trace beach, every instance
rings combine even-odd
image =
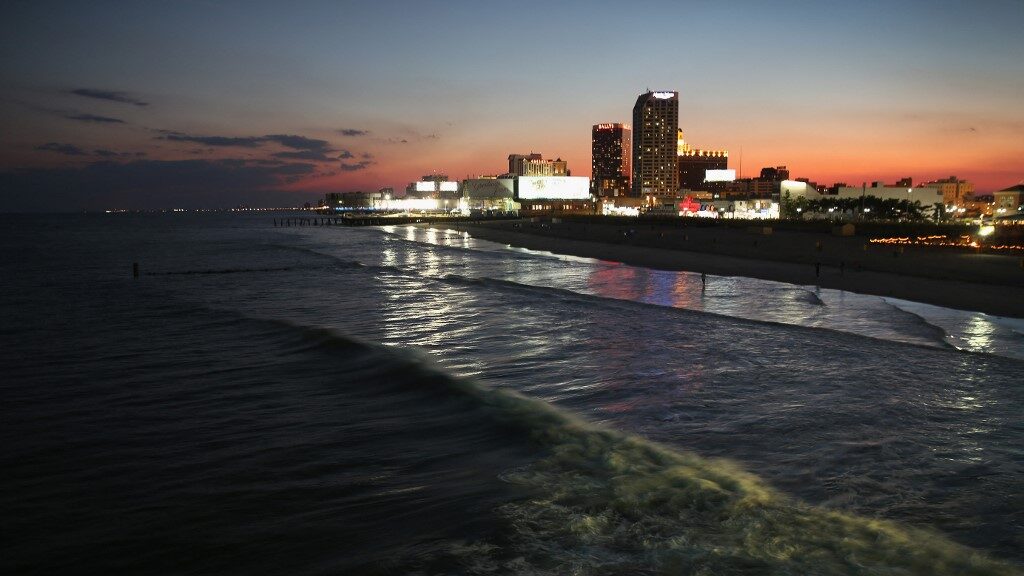
[[[707,273],[711,283],[715,276],[740,276],[882,296],[1007,317],[1024,318],[1024,268],[1021,256],[906,246],[902,251],[894,246],[870,244],[864,236],[839,237],[825,234],[774,230],[769,234],[723,227],[688,227],[651,224],[638,221],[632,226],[569,221],[556,222],[502,221],[455,223],[445,226],[487,240],[524,248],[611,261],[660,270],[681,270]]]

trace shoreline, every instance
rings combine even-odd
[[[688,228],[653,226],[639,221],[632,229],[620,225],[571,222],[543,223],[519,220],[466,223],[457,221],[439,226],[468,232],[477,238],[524,248],[610,261],[659,270],[701,272],[712,275],[747,277],[887,297],[1024,320],[1024,270],[1017,256],[930,252],[921,250],[895,251],[892,247],[866,246],[864,237],[840,237],[794,232],[777,232],[771,235],[759,235],[740,230],[721,228]],[[419,226],[438,227],[437,223]]]

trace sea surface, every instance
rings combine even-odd
[[[0,471],[0,574],[1016,574],[1024,565],[1024,326],[1020,321],[890,299],[751,279],[648,270],[615,263],[512,248],[439,227],[274,226],[273,214],[188,214],[0,215]]]

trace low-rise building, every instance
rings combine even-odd
[[[873,197],[885,200],[906,200],[912,203],[919,201],[922,207],[928,207],[943,202],[943,192],[936,187],[928,186],[909,187],[897,186],[886,186],[877,182],[868,187],[838,187],[837,198],[848,198]]]
[[[481,213],[510,213],[518,211],[521,206],[514,200],[514,178],[499,178],[494,176],[468,179],[462,181],[463,201],[463,209],[473,214]]]
[[[1024,213],[1024,184],[1019,184],[993,193],[993,214],[996,219],[1013,217],[1018,215]]]
[[[423,175],[419,181],[410,183],[406,188],[406,198],[428,198],[450,200],[457,200],[460,195],[458,182],[449,180],[447,175],[443,174],[435,174],[431,175]]]
[[[384,194],[380,192],[371,192],[353,191],[351,192],[337,192],[327,193],[325,197],[325,207],[334,211],[353,211],[374,210],[380,207],[384,198]]]
[[[968,181],[959,179],[955,175],[948,178],[936,180],[922,184],[924,186],[937,188],[941,191],[943,198],[942,202],[948,206],[958,207],[962,205],[966,198],[972,197],[974,193],[974,185]]]

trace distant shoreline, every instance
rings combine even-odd
[[[890,297],[1006,317],[1024,318],[1024,270],[1019,256],[981,254],[909,247],[900,253],[891,246],[865,245],[867,239],[788,231],[764,235],[722,227],[683,227],[653,225],[640,221],[633,225],[572,222],[548,223],[515,221],[433,223],[419,226],[457,229],[482,239],[525,248],[612,261],[654,269],[691,271],[723,276],[741,276]]]

